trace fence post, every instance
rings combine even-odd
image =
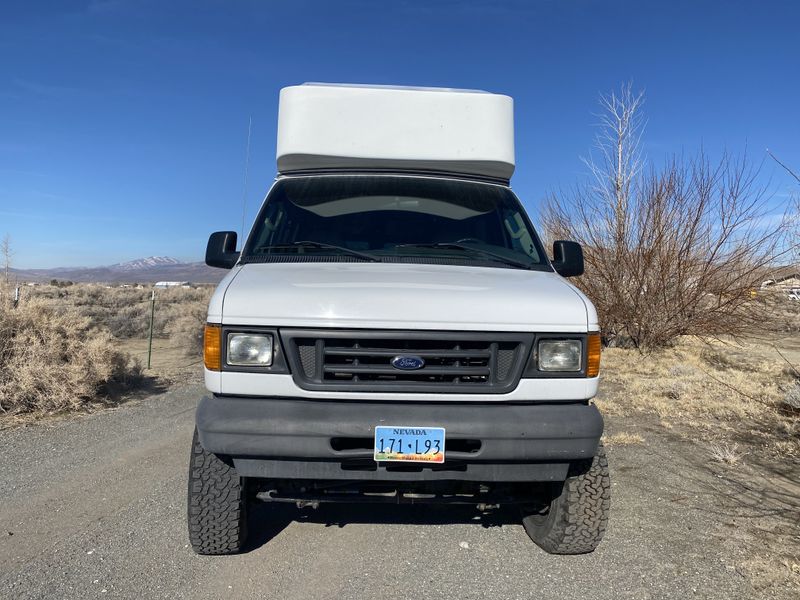
[[[151,365],[152,342],[153,334],[154,317],[155,297],[155,290],[153,289],[151,293],[151,311],[150,318],[149,335],[148,352],[147,369],[150,369]]]
[[[16,308],[19,302],[20,294],[20,287],[16,285],[15,289],[13,301],[13,308]]]

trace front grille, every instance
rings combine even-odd
[[[281,334],[296,382],[305,389],[323,390],[400,391],[431,391],[458,393],[503,393],[516,387],[531,346],[532,337],[524,334],[490,333],[344,331],[332,330],[282,330]],[[412,371],[393,367],[392,362],[398,355],[421,358],[425,365]]]

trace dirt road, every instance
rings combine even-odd
[[[608,535],[595,554],[575,557],[549,556],[530,542],[512,513],[502,512],[482,518],[470,509],[353,506],[301,512],[286,507],[275,520],[263,507],[253,512],[250,529],[256,531],[246,554],[230,557],[198,557],[188,548],[185,521],[186,472],[195,403],[203,392],[202,386],[190,385],[92,415],[0,431],[0,596],[7,598],[361,598],[559,598],[726,598],[791,597],[792,590],[779,584],[760,588],[743,565],[749,564],[752,540],[744,535],[748,521],[782,509],[774,498],[761,497],[746,504],[734,480],[704,457],[681,450],[688,443],[642,423],[610,422],[611,430],[635,427],[645,438],[644,444],[610,448],[613,484],[612,513]]]

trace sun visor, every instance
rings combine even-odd
[[[449,173],[498,179],[508,181],[514,170],[513,99],[507,96],[471,90],[332,84],[304,84],[281,89],[280,95],[277,143],[277,167],[280,174],[313,171],[376,169]]]

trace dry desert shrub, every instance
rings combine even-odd
[[[51,413],[66,410],[75,410],[89,403],[103,399],[111,386],[132,387],[141,380],[141,368],[125,354],[117,350],[110,332],[94,326],[90,317],[80,315],[75,308],[55,308],[48,300],[36,299],[27,301],[14,308],[9,301],[9,294],[3,293],[0,299],[0,411],[9,414],[36,412]]]
[[[81,315],[90,318],[93,324],[106,328],[114,337],[122,339],[143,338],[149,336],[151,307],[151,288],[139,287],[110,287],[98,284],[76,284],[68,287],[48,285],[37,286],[29,293],[32,298],[46,299],[58,310],[75,310]],[[191,341],[189,317],[196,322],[198,313],[203,313],[198,328],[202,336],[202,326],[210,297],[213,292],[212,285],[195,288],[170,288],[156,290],[156,301],[153,325],[153,334],[157,339],[176,336],[176,341],[194,348]]]
[[[596,141],[596,157],[585,160],[590,177],[572,190],[553,195],[542,210],[542,221],[548,238],[577,240],[583,246],[587,273],[574,281],[596,305],[607,343],[649,349],[668,346],[684,335],[715,336],[746,334],[763,327],[772,314],[753,294],[772,265],[791,257],[789,208],[770,197],[759,183],[759,171],[745,159],[725,154],[713,163],[702,151],[693,158],[673,157],[662,166],[644,167],[640,143],[644,123],[641,111],[643,96],[633,94],[629,85],[619,93],[601,97],[600,133]]]
[[[175,347],[181,348],[187,356],[202,356],[203,348],[203,335],[207,314],[207,300],[203,302],[191,302],[182,307],[181,314],[169,321],[165,328],[166,333]]]
[[[787,412],[796,412],[800,415],[800,382],[796,381],[792,386],[787,389],[783,402],[784,408]],[[788,372],[785,369],[784,372]],[[796,370],[794,374],[796,375]]]
[[[743,457],[745,453],[741,452],[737,443],[729,444],[724,442],[719,444],[713,443],[710,446],[710,452],[711,456],[714,461],[730,465],[732,466],[737,464]]]
[[[115,337],[124,338],[141,338],[149,336],[151,304],[151,289],[90,287],[86,286],[76,286],[74,293],[71,289],[66,293],[73,295],[72,301],[83,313],[92,316],[97,323],[106,325]],[[189,309],[200,307],[206,309],[211,292],[211,288],[179,288],[157,289],[153,326],[154,337],[169,337],[168,329],[171,323],[184,316]]]
[[[800,333],[800,302],[791,298],[785,290],[770,289],[758,290],[757,297],[771,317],[771,323],[765,328],[771,335],[791,335]]]

